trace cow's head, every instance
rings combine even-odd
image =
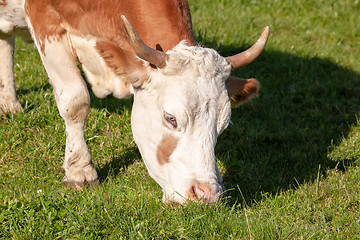
[[[129,22],[123,17],[124,25],[131,45],[137,56],[156,67],[148,67],[148,80],[141,84],[133,84],[134,101],[132,113],[132,125],[133,135],[150,174],[162,188],[164,192],[163,200],[167,202],[174,202],[183,203],[187,201],[200,199],[212,202],[216,201],[223,192],[222,177],[217,167],[214,149],[218,137],[229,124],[231,112],[231,104],[235,107],[258,93],[259,85],[255,79],[244,80],[230,76],[231,70],[247,64],[256,58],[265,46],[269,31],[267,27],[257,43],[247,51],[231,57],[223,58],[214,50],[197,46],[187,46],[185,42],[181,42],[171,50],[165,53],[148,47],[141,40]]]

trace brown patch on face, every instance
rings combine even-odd
[[[159,145],[158,144],[157,154],[157,158],[160,165],[165,165],[163,164],[169,163],[169,159],[176,147],[178,142],[178,138],[172,135],[164,135]]]

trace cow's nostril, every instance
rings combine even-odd
[[[198,187],[194,186],[193,188],[194,188],[195,195],[197,199],[208,199],[210,194],[210,190],[209,192],[206,192],[202,189]]]
[[[205,186],[193,185],[190,189],[188,193],[188,199],[193,200],[204,200],[208,201],[213,202],[217,201],[218,197],[218,194],[214,194],[209,187]]]
[[[196,186],[192,186],[189,191],[188,196],[188,198],[192,200],[196,200],[197,199],[196,190]]]

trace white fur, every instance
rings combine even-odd
[[[15,37],[10,37],[7,39],[0,39],[0,98],[0,114],[11,112],[17,112],[22,110],[21,106],[17,98],[15,88],[13,69],[13,59],[14,41]]]
[[[24,9],[24,0],[6,0],[5,2],[1,1],[6,5],[0,7],[0,31],[4,33],[12,34],[13,31],[17,31],[15,30],[21,28],[25,28],[27,27],[24,16],[25,16]]]
[[[27,25],[25,20],[24,5],[24,0],[5,0],[5,6],[0,6],[0,38],[4,38],[4,34],[8,36],[14,35],[22,37],[26,41],[30,41],[31,37],[27,29]]]
[[[50,39],[45,41],[45,48],[43,54],[40,50],[40,55],[53,87],[56,101],[61,117],[65,120],[66,128],[66,143],[65,158],[63,168],[65,175],[63,182],[81,185],[85,182],[92,182],[97,181],[98,177],[92,162],[91,157],[84,138],[84,124],[89,111],[90,103],[90,97],[85,83],[81,76],[76,64],[76,57],[69,51],[67,39],[64,37],[56,40]]]
[[[26,40],[30,40],[30,36],[27,30],[26,23],[24,17],[23,0],[15,0],[9,1],[9,0],[5,2],[6,6],[0,6],[0,114],[11,112],[15,113],[22,110],[21,106],[17,98],[15,89],[13,67],[13,61],[14,41],[15,37],[12,35],[17,35],[22,37]]]
[[[195,182],[205,183],[217,197],[222,190],[222,178],[217,168],[214,149],[218,135],[227,127],[230,116],[230,105],[226,89],[224,84],[230,73],[231,67],[215,50],[198,47],[189,47],[182,41],[172,50],[167,52],[168,58],[166,67],[153,72],[148,83],[143,86],[141,90],[135,91],[132,115],[132,126],[134,138],[139,148],[150,174],[164,190],[164,200],[174,201],[182,203],[186,201],[186,194]],[[170,158],[170,163],[160,165],[156,156],[156,152],[161,140],[164,135],[173,135],[179,139],[177,146]],[[163,124],[163,110],[177,117],[178,126],[176,130]]]

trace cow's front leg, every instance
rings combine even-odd
[[[0,32],[0,114],[11,112],[14,113],[22,111],[22,108],[16,94],[14,79],[13,64],[13,60],[14,44],[15,36],[8,37],[2,36]]]
[[[59,42],[55,41],[47,42],[44,49],[38,48],[45,67],[49,76],[52,87],[53,85],[56,102],[61,116],[65,121],[66,127],[66,141],[65,160],[62,169],[65,174],[62,182],[66,185],[75,188],[81,188],[85,185],[95,186],[99,184],[97,173],[95,169],[88,149],[84,137],[84,125],[89,111],[90,99],[87,87],[76,65],[76,58],[69,49],[68,49],[63,37]]]
[[[65,158],[62,170],[65,174],[63,178],[62,183],[67,186],[74,188],[81,188],[85,185],[91,186],[95,186],[99,185],[98,176],[93,164],[91,157],[84,138],[84,124],[85,120],[82,122],[82,117],[86,116],[88,111],[88,104],[83,102],[83,106],[74,106],[78,108],[78,112],[74,115],[65,115],[61,114],[65,120],[66,126],[66,143]],[[59,106],[59,112],[64,112],[60,108]],[[74,108],[68,112],[76,110]]]

